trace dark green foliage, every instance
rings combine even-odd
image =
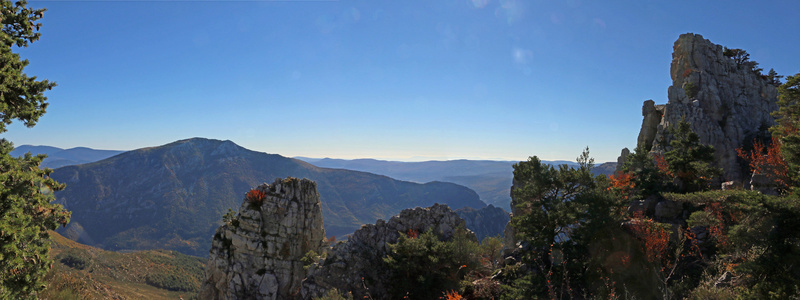
[[[48,230],[54,229],[60,224],[67,224],[70,215],[59,205],[51,204],[53,191],[62,190],[64,186],[49,178],[50,170],[40,170],[39,166],[44,156],[33,157],[29,154],[18,158],[12,157],[9,153],[14,149],[12,143],[2,138],[0,142],[0,181],[4,182],[0,190],[0,298],[34,298],[36,293],[43,289],[42,279],[51,264],[49,257]],[[40,37],[38,30],[41,24],[35,22],[41,18],[44,10],[29,8],[24,0],[14,2],[6,0],[0,0],[0,20],[3,24],[0,36],[0,126],[0,133],[6,132],[6,126],[14,120],[22,121],[27,127],[32,127],[45,112],[47,101],[43,93],[56,85],[46,80],[37,81],[35,77],[29,77],[23,72],[28,62],[12,51],[12,47],[26,47]]]
[[[228,223],[233,221],[236,216],[237,212],[232,210],[233,209],[229,208],[227,213],[223,215],[223,223]]]
[[[490,263],[492,267],[493,272],[502,258],[502,254],[503,246],[501,238],[499,237],[486,237],[481,241],[480,246],[480,250],[481,256],[487,259]]]
[[[47,177],[52,170],[39,170],[39,164],[43,158],[42,156],[32,157],[28,155],[18,158],[9,156],[12,146],[10,142],[0,139],[0,181],[4,182],[0,189],[0,297],[25,298],[33,297],[34,293],[42,288],[41,281],[50,265],[49,252],[48,231],[57,228],[59,224],[66,224],[69,219],[69,213],[63,210],[62,206],[51,203],[53,191],[61,190],[64,186]]]
[[[314,298],[314,300],[351,300],[354,298],[353,297],[352,293],[347,293],[344,295],[337,290],[339,289],[334,288],[329,290],[323,295],[324,296],[318,298]]]
[[[148,285],[172,291],[187,291],[196,292],[198,287],[196,280],[183,274],[171,273],[154,273],[152,274],[147,274],[145,281]]]
[[[746,67],[745,68],[752,71],[760,76],[763,69],[758,67],[759,64],[757,62],[749,60],[750,56],[751,55],[742,49],[732,49],[724,47],[723,55],[734,60],[738,68]]]
[[[673,138],[670,142],[671,149],[665,153],[664,157],[668,166],[669,171],[676,180],[677,190],[683,192],[693,192],[708,189],[712,179],[721,174],[721,170],[713,166],[714,160],[714,150],[713,146],[701,144],[699,136],[691,130],[690,125],[683,117],[677,125],[670,127],[670,133],[673,134]]]
[[[752,261],[748,261],[740,266],[741,271],[750,275],[752,287],[752,292],[760,298],[766,297],[789,298],[800,296],[800,284],[796,278],[800,278],[800,231],[796,230],[800,227],[800,197],[796,193],[785,197],[765,197],[763,205],[767,213],[761,221],[763,225],[753,224],[755,228],[772,229],[764,232],[767,236],[749,236],[756,239],[751,241],[751,247],[765,250]]]
[[[732,49],[725,47],[724,48],[723,55],[734,60],[735,63],[739,66],[743,65],[745,62],[749,61],[749,56],[750,56],[745,50],[741,49]]]
[[[767,75],[763,77],[769,82],[767,83],[771,84],[775,86],[779,86],[782,85],[781,79],[785,76],[779,75],[778,74],[774,69],[770,69]]]
[[[450,241],[444,241],[431,230],[424,232],[415,237],[402,234],[396,244],[391,244],[391,253],[383,259],[392,276],[390,292],[395,298],[399,299],[406,295],[411,299],[436,299],[441,296],[443,292],[451,290],[460,290],[460,282],[464,276],[478,267],[478,245],[476,241],[471,240],[465,229],[458,229]]]
[[[668,181],[666,174],[659,172],[655,162],[645,145],[639,145],[627,158],[622,168],[622,172],[633,174],[634,187],[638,198],[643,199],[649,196],[654,195],[666,190]]]
[[[69,267],[80,270],[86,269],[90,265],[91,259],[86,251],[82,251],[77,249],[70,249],[63,252],[56,257],[57,260],[63,264]]]
[[[502,271],[505,288],[504,297],[523,299],[549,297],[566,298],[581,297],[582,293],[596,292],[602,294],[609,292],[594,286],[603,278],[608,278],[608,269],[604,265],[617,245],[616,241],[621,233],[618,229],[623,203],[608,192],[609,182],[606,176],[592,177],[591,171],[592,163],[587,148],[578,159],[579,168],[564,166],[557,168],[543,165],[537,157],[532,157],[526,162],[517,163],[514,169],[516,188],[511,192],[521,213],[513,215],[512,223],[518,234],[518,239],[532,247],[532,251],[524,254],[523,262],[528,270],[523,272],[518,265],[506,266]]]
[[[557,168],[543,164],[535,155],[528,160],[514,165],[514,179],[518,186],[512,190],[512,196],[515,200],[517,207],[524,213],[511,219],[520,236],[527,238],[534,247],[546,247],[554,243],[563,242],[581,213],[586,210],[582,202],[576,200],[595,187],[595,183],[591,171],[593,160],[584,159],[579,168],[572,168],[566,165],[562,165]],[[584,154],[588,155],[588,148]]]
[[[779,95],[779,110],[772,113],[776,119],[777,125],[770,129],[771,133],[780,138],[781,144],[781,152],[789,167],[789,174],[794,182],[800,182],[800,73],[793,76],[789,76],[784,84],[778,87]]]
[[[43,115],[47,106],[46,98],[42,92],[53,88],[56,84],[45,80],[37,81],[35,76],[30,78],[24,73],[24,69],[28,64],[28,60],[22,60],[18,54],[12,51],[12,47],[26,47],[31,43],[39,39],[40,33],[37,32],[42,23],[36,23],[42,16],[45,9],[35,9],[27,7],[27,1],[23,0],[19,1],[1,0],[0,5],[0,19],[3,25],[0,37],[0,75],[0,117],[2,121],[0,125],[0,133],[6,132],[6,126],[16,119],[22,121],[26,126],[31,127],[35,125],[39,117]]]
[[[690,98],[694,98],[696,97],[698,92],[698,88],[694,83],[690,82],[686,82],[684,85],[683,89],[684,89],[686,95]]]

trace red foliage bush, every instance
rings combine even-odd
[[[246,198],[251,204],[260,206],[265,198],[266,198],[266,193],[263,191],[256,189],[252,189],[246,194]]]
[[[791,181],[790,181],[788,164],[783,158],[781,153],[780,142],[777,137],[773,137],[771,142],[767,147],[760,141],[756,140],[751,151],[747,152],[740,148],[736,149],[738,156],[748,161],[750,167],[753,172],[764,175],[770,180],[776,183],[780,189],[787,190]]]

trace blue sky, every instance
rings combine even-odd
[[[457,0],[440,1],[30,1],[31,6],[49,8],[44,15],[41,40],[19,52],[31,62],[26,73],[58,82],[58,86],[46,94],[52,104],[34,129],[15,124],[2,136],[18,145],[26,144],[125,150],[155,146],[194,136],[228,140],[253,150],[290,156],[411,160],[468,158],[522,160],[533,155],[550,160],[574,160],[586,145],[598,161],[614,161],[622,147],[634,147],[641,121],[641,103],[649,98],[665,104],[673,42],[683,33],[695,32],[717,44],[744,49],[764,68],[786,76],[800,72],[799,40],[794,32],[800,27],[800,1],[540,1]]]

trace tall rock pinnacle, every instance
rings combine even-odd
[[[774,124],[774,118],[769,114],[777,109],[777,88],[755,69],[755,63],[750,61],[739,61],[725,55],[723,46],[711,43],[700,35],[688,33],[680,36],[674,45],[670,73],[673,83],[668,89],[668,104],[655,106],[652,100],[645,101],[643,109],[643,123],[637,142],[650,150],[659,152],[668,150],[670,137],[668,128],[679,122],[682,117],[692,124],[691,129],[699,135],[702,143],[715,146],[715,160],[723,170],[723,180],[743,180],[735,149],[750,141]]]
[[[284,180],[278,178],[273,184],[262,184],[247,194],[237,215],[216,230],[212,243],[209,260],[206,266],[206,277],[199,294],[199,299],[293,299],[298,296],[303,278],[307,275],[300,258],[310,251],[321,252],[325,242],[321,205],[315,182],[305,179],[288,178]]]

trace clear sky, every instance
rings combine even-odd
[[[229,140],[253,150],[290,156],[411,160],[459,158],[521,160],[533,155],[550,160],[574,160],[587,145],[598,162],[614,161],[623,147],[634,148],[641,121],[641,104],[647,98],[665,104],[673,42],[684,32],[698,33],[717,44],[744,49],[766,70],[773,68],[781,75],[800,73],[800,1],[665,1],[533,0],[371,1],[30,1],[30,6],[45,7],[41,39],[20,52],[31,62],[26,73],[58,82],[58,87],[46,93],[51,105],[36,127],[29,129],[16,123],[3,136],[18,145],[25,144],[124,150],[161,145],[193,136]]]

